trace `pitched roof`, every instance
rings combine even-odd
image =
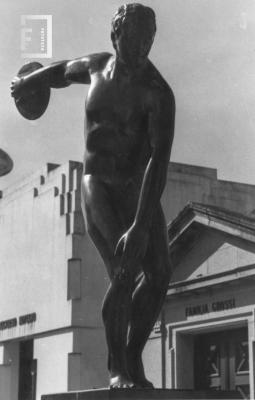
[[[174,266],[177,265],[180,260],[197,242],[202,235],[214,231],[221,235],[227,235],[234,236],[237,240],[248,241],[255,247],[255,219],[240,213],[233,212],[218,206],[214,206],[190,202],[184,208],[168,226],[169,245],[170,255]],[[239,267],[235,269],[186,281],[174,282],[170,284],[168,294],[174,295],[189,290],[197,290],[212,285],[234,281],[241,278],[249,278],[255,274],[255,265],[249,265],[244,267]]]
[[[255,242],[255,218],[239,213],[228,210],[221,207],[198,203],[190,202],[184,208],[168,226],[169,243],[170,247],[182,236],[195,225],[197,227],[215,229],[235,236],[239,236],[250,241]]]

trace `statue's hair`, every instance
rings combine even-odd
[[[134,18],[139,18],[139,23],[143,22],[147,24],[149,23],[152,28],[154,34],[156,31],[156,20],[154,11],[151,8],[138,3],[128,3],[130,4],[125,4],[119,7],[112,20],[112,33],[118,36],[122,28],[122,26],[129,17]]]

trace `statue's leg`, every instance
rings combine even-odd
[[[147,253],[143,262],[144,277],[139,283],[134,292],[132,304],[131,319],[127,349],[128,365],[128,369],[129,373],[136,385],[144,387],[154,387],[145,377],[142,359],[142,352],[147,340],[159,314],[165,298],[171,274],[171,268],[169,260],[168,247],[167,232],[165,220],[161,207],[162,206],[158,206],[154,213]]]
[[[126,352],[128,327],[130,319],[132,295],[132,289],[133,285],[130,277],[125,274],[121,275],[118,275],[112,280],[104,300],[103,307],[103,317],[106,333],[107,342],[109,351],[109,355],[108,364],[110,372],[110,383],[111,387],[132,387],[134,384],[128,372],[127,367]]]
[[[127,371],[126,354],[127,334],[131,308],[132,294],[132,277],[128,274],[120,274],[120,257],[114,254],[117,243],[121,236],[126,230],[123,222],[116,211],[116,208],[110,192],[108,186],[96,178],[85,176],[82,187],[83,211],[85,216],[87,229],[89,234],[103,259],[107,269],[111,282],[103,303],[103,318],[109,355],[108,365],[110,374],[110,387],[132,387],[133,383]]]

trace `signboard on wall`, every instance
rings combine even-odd
[[[36,312],[20,316],[18,318],[14,318],[2,321],[0,321],[0,331],[2,330],[9,329],[13,328],[17,326],[19,321],[19,325],[23,325],[32,323],[36,321]]]
[[[217,312],[232,309],[236,307],[235,300],[235,298],[225,300],[217,301],[210,303],[206,303],[198,305],[190,306],[186,307],[185,310],[185,316],[187,317],[206,314],[212,312]]]

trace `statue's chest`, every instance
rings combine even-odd
[[[142,89],[134,85],[122,83],[121,84],[115,81],[109,81],[102,79],[93,79],[88,92],[86,103],[86,112],[94,115],[95,113],[99,115],[104,114],[107,119],[112,117],[125,121],[135,118],[144,113],[145,107],[145,103],[143,99]]]

